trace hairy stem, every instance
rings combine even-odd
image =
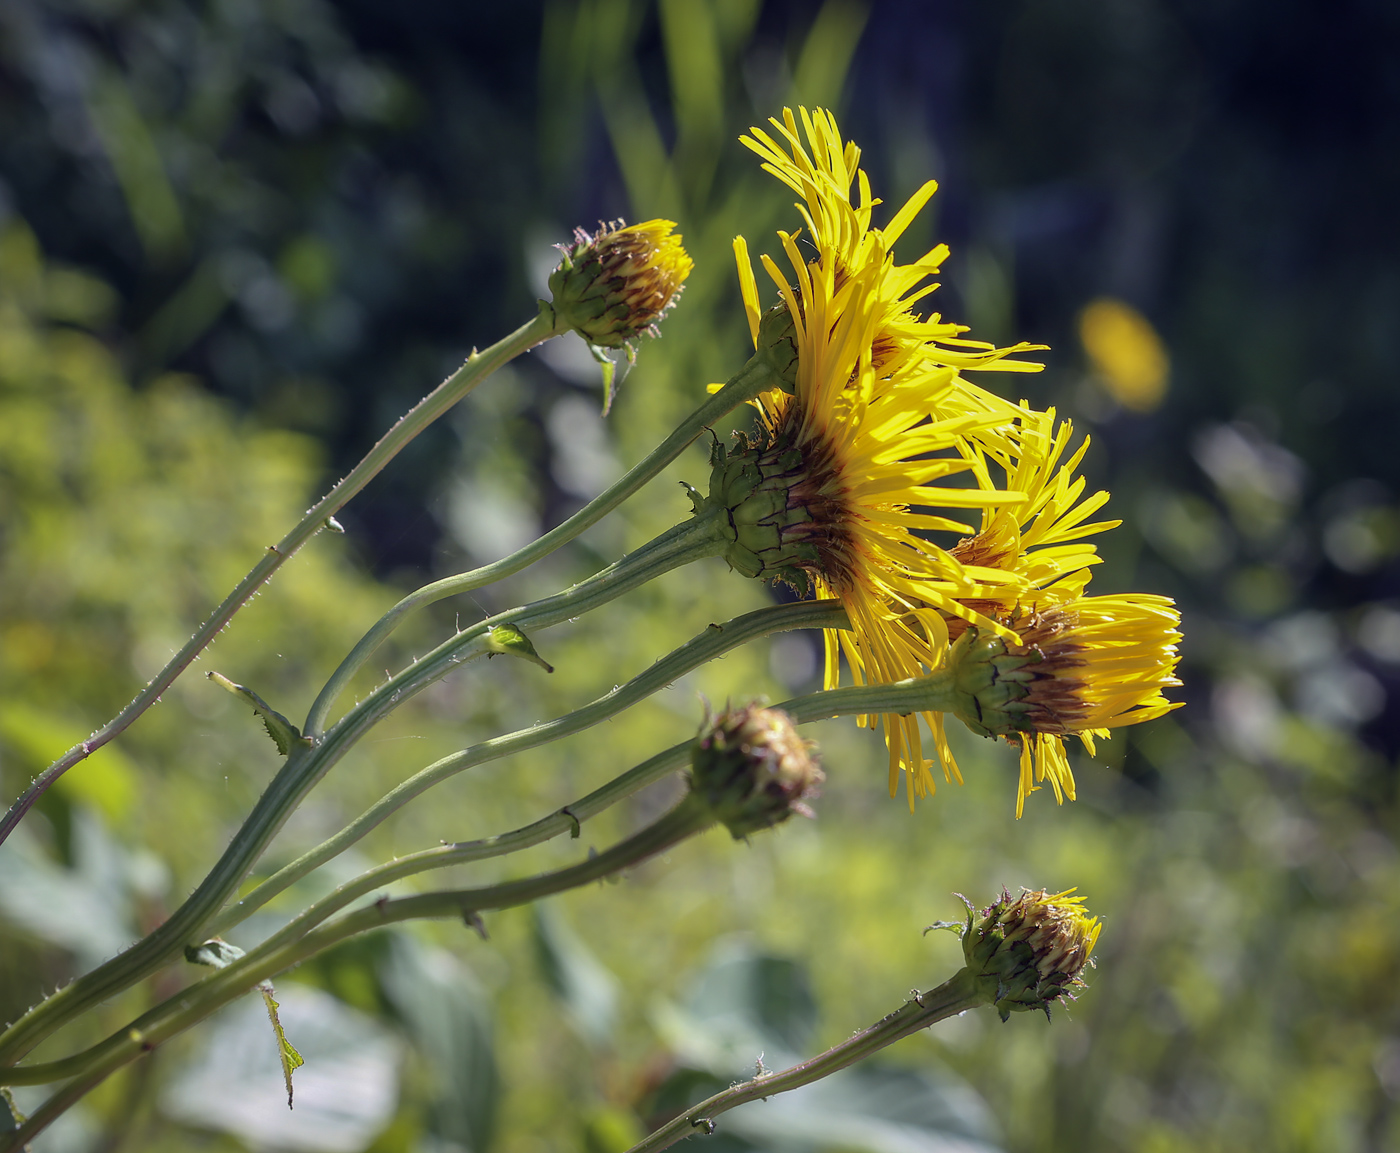
[[[236,889],[263,850],[301,800],[350,746],[390,711],[468,659],[484,655],[493,627],[507,623],[538,629],[579,616],[676,567],[721,552],[725,541],[719,516],[692,518],[565,592],[497,615],[462,631],[376,689],[317,741],[299,742],[213,870],[173,915],[151,934],[34,1007],[0,1036],[0,1066],[13,1064],[42,1039],[78,1014],[135,983],[181,952]]]
[[[899,1040],[944,1019],[985,1003],[967,969],[962,970],[948,981],[910,1001],[886,1018],[821,1054],[781,1072],[763,1075],[733,1086],[688,1109],[629,1150],[629,1153],[657,1153],[696,1133],[713,1134],[715,1118],[736,1106],[782,1093],[813,1082],[856,1063]]]
[[[757,610],[721,625],[713,625],[635,678],[593,702],[562,717],[479,743],[443,758],[411,776],[342,829],[271,876],[229,908],[208,927],[211,934],[224,933],[302,877],[353,845],[404,805],[438,783],[465,770],[554,741],[596,725],[639,702],[691,670],[755,638],[790,629],[845,626],[845,613],[838,601],[806,601]],[[556,834],[540,830],[538,838],[492,838],[495,852],[453,857],[446,847],[398,859],[394,875],[369,883],[370,890],[396,878],[443,865],[516,851]],[[571,827],[564,816],[565,825],[549,827],[558,831]],[[411,867],[409,862],[424,862],[421,867]]]
[[[324,727],[333,704],[357,672],[407,615],[418,609],[451,596],[480,588],[518,572],[568,543],[612,511],[662,471],[709,426],[739,404],[780,383],[763,354],[756,354],[724,387],[708,399],[657,448],[609,488],[567,520],[512,555],[488,565],[423,586],[396,604],[366,633],[331,676],[309,710],[303,730],[309,735],[318,734]]]
[[[556,328],[553,308],[542,306],[539,315],[514,333],[481,352],[473,352],[466,362],[396,423],[352,471],[306,513],[302,520],[263,557],[172,659],[118,715],[68,751],[36,777],[0,821],[0,844],[38,800],[60,776],[125,730],[156,701],[211,642],[258,589],[411,441],[499,367],[537,344],[566,330]]]
[[[707,807],[689,795],[661,818],[604,852],[567,868],[519,880],[481,888],[437,892],[378,902],[290,943],[269,942],[170,998],[87,1052],[60,1062],[6,1071],[0,1080],[10,1083],[37,1083],[73,1077],[17,1130],[0,1136],[0,1153],[20,1149],[91,1089],[120,1068],[212,1014],[215,1010],[267,979],[359,933],[413,919],[460,917],[473,924],[478,913],[517,906],[606,878],[666,850],[714,823]]]

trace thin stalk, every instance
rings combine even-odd
[[[317,741],[298,744],[210,874],[172,916],[151,934],[32,1008],[0,1036],[0,1066],[14,1063],[42,1039],[81,1012],[137,982],[180,953],[236,889],[277,831],[304,796],[366,731],[396,707],[465,661],[484,655],[493,627],[507,622],[538,629],[577,617],[676,567],[723,551],[725,524],[717,513],[691,518],[565,592],[496,615],[461,632],[377,688]]]
[[[530,348],[559,333],[552,308],[543,304],[539,314],[520,329],[483,351],[472,353],[464,364],[400,419],[353,469],[321,499],[283,539],[268,548],[266,554],[162,670],[118,715],[40,773],[0,821],[0,844],[36,802],[61,775],[120,734],[157,701],[265,582],[403,449],[406,444],[446,412],[492,372]]]
[[[316,736],[325,726],[331,707],[355,674],[408,614],[422,607],[457,594],[480,588],[518,572],[568,543],[609,513],[662,471],[708,427],[738,405],[780,384],[779,378],[760,352],[677,428],[652,453],[581,510],[527,546],[494,563],[423,586],[396,604],[366,633],[332,675],[310,708],[302,731]]]
[[[627,1153],[657,1153],[700,1131],[706,1135],[714,1133],[716,1117],[739,1105],[776,1095],[813,1082],[859,1062],[899,1040],[937,1022],[985,1003],[968,969],[963,969],[948,981],[910,1001],[886,1018],[821,1054],[781,1072],[763,1075],[723,1091],[692,1107],[636,1145]]]
[[[221,935],[301,878],[350,847],[403,806],[429,788],[458,773],[571,735],[613,717],[695,668],[755,638],[790,629],[843,627],[846,617],[838,600],[799,602],[757,610],[720,625],[713,625],[630,681],[594,701],[562,717],[479,743],[443,758],[402,782],[347,826],[278,871],[230,907],[207,928],[210,935]],[[479,856],[452,856],[448,846],[399,859],[397,865],[408,870],[369,884],[371,889],[401,876]],[[556,834],[550,831],[534,839],[491,838],[498,851],[482,855],[502,855],[537,843]],[[409,861],[437,862],[409,869]]]
[[[377,903],[290,943],[274,944],[270,942],[176,994],[87,1052],[55,1063],[3,1071],[0,1082],[11,1084],[42,1083],[73,1077],[16,1131],[0,1136],[0,1153],[20,1149],[105,1077],[207,1017],[223,1005],[267,979],[359,933],[413,919],[460,917],[471,923],[482,912],[518,906],[603,879],[670,848],[714,824],[708,808],[689,795],[667,814],[608,850],[562,870],[486,887],[432,893]]]
[[[30,1120],[46,1115],[43,1126],[113,1071],[208,1014],[252,985],[239,985],[226,995],[217,992],[232,972],[247,975],[253,985],[358,932],[405,919],[460,914],[468,919],[477,912],[506,906],[489,902],[507,898],[509,904],[522,904],[605,875],[595,870],[635,852],[651,834],[644,830],[601,855],[565,870],[499,886],[379,900],[322,929],[311,926],[394,877],[375,869],[377,884],[360,890],[357,879],[329,895],[235,963],[189,988],[222,997],[172,1031],[153,1031],[153,1021],[163,1020],[171,1005],[187,1006],[190,989],[168,1000],[91,1049],[54,1061],[0,1070],[0,1084],[43,1084],[78,1076],[76,1097],[68,1086],[49,1102],[67,1101],[50,1116],[47,1105]],[[531,825],[500,837],[444,847],[446,855],[457,851],[462,862],[498,855],[497,848],[506,841],[522,848],[573,827],[688,762],[694,743],[688,739],[650,758],[593,792]],[[888,698],[878,695],[881,685],[841,688],[792,698],[778,706],[799,723],[890,708],[945,709],[953,694],[953,677],[941,672],[887,686]],[[690,809],[690,797],[672,813]],[[457,862],[442,859],[428,868]]]
[[[689,763],[694,741],[686,740],[658,753],[600,788],[537,821],[510,832],[474,841],[450,843],[404,856],[374,868],[346,882],[302,912],[269,941],[293,940],[359,898],[401,879],[440,868],[502,856],[534,846],[566,832],[578,837],[582,822]],[[778,705],[799,724],[832,716],[861,714],[873,709],[884,712],[885,701],[892,701],[895,708],[925,711],[925,705],[939,711],[952,692],[952,678],[943,672],[891,687],[896,691],[887,698],[872,697],[869,687],[852,687],[809,694]],[[211,933],[218,934],[247,917],[255,908],[276,894],[257,888],[211,927]],[[281,872],[264,884],[279,880]],[[815,607],[823,602],[801,602]]]

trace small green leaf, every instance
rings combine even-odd
[[[199,945],[186,945],[184,952],[187,961],[197,964],[220,969],[224,968],[245,955],[243,950],[218,938],[214,938]]]
[[[257,987],[263,997],[269,1018],[276,1036],[287,1093],[288,1105],[291,1110],[293,1103],[292,1073],[306,1062],[286,1038],[277,1013],[278,1003],[274,998],[274,988],[270,982],[264,982]]]
[[[294,744],[305,741],[299,730],[289,719],[272,708],[253,690],[235,683],[218,673],[212,671],[207,674],[208,678],[251,705],[256,714],[260,716],[269,735],[277,746],[279,753],[285,756],[289,754]]]
[[[502,624],[492,628],[487,645],[489,654],[505,654],[519,657],[544,668],[547,673],[554,673],[554,668],[539,656],[532,643],[524,633],[514,625]]]
[[[605,395],[602,413],[604,417],[608,415],[618,387],[621,382],[620,378],[616,378],[616,364],[608,355],[605,349],[597,345],[589,343],[588,347],[594,359],[600,366]]]

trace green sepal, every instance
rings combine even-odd
[[[298,728],[286,717],[272,708],[253,690],[235,683],[218,673],[211,670],[207,675],[209,679],[247,702],[262,719],[265,727],[281,755],[287,756],[295,744],[310,745],[309,739],[303,737]]]
[[[492,627],[486,646],[488,655],[502,654],[516,656],[539,666],[549,673],[554,673],[554,667],[541,658],[530,640],[520,629],[508,623]]]
[[[186,960],[193,963],[221,970],[246,955],[244,950],[219,938],[214,938],[197,945],[186,945],[184,951]]]
[[[686,492],[692,506],[692,513],[698,515],[706,504],[706,500],[703,494],[696,488],[687,482],[682,480],[680,483]]]
[[[270,981],[265,981],[258,986],[277,1040],[289,1107],[291,1110],[293,1103],[292,1073],[305,1064],[304,1059],[288,1040],[281,1024],[277,1011],[279,1006],[274,996],[274,989]]]

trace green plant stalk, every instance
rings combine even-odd
[[[211,873],[171,917],[150,935],[32,1008],[0,1036],[0,1067],[12,1064],[53,1031],[87,1009],[147,976],[181,951],[229,898],[294,808],[361,735],[399,705],[468,659],[484,655],[493,628],[507,622],[522,628],[543,628],[577,617],[676,567],[724,551],[726,523],[714,513],[691,518],[565,592],[496,615],[464,630],[378,687],[317,741],[297,745]]]
[[[597,790],[530,825],[498,837],[442,847],[383,865],[345,884],[315,904],[237,963],[294,946],[297,940],[321,939],[314,926],[361,896],[394,880],[437,867],[496,856],[538,843],[567,830],[688,763],[694,742],[687,740],[657,754]],[[954,682],[950,674],[940,672],[888,686],[862,686],[812,693],[778,705],[800,724],[834,716],[888,711],[886,704],[897,709],[946,711],[954,699]],[[47,1083],[75,1075],[114,1044],[121,1033],[92,1049],[56,1061],[21,1067],[0,1068],[0,1085]],[[371,909],[406,908],[401,902],[419,899],[410,897],[390,902],[387,898],[367,907]],[[130,1028],[139,1032],[147,1017],[141,1017]],[[363,908],[339,924],[364,915]],[[881,689],[890,690],[887,697],[878,696]],[[311,954],[298,954],[297,961]]]
[[[309,710],[302,731],[314,737],[324,729],[331,708],[355,674],[409,613],[445,598],[482,587],[512,575],[562,547],[603,518],[662,471],[708,427],[738,405],[782,383],[763,351],[756,353],[724,387],[710,397],[642,461],[581,510],[522,549],[494,563],[423,586],[396,604],[365,634],[331,676]]]
[[[911,1000],[886,1018],[817,1056],[781,1072],[764,1075],[733,1086],[688,1109],[630,1149],[627,1153],[657,1153],[700,1131],[706,1134],[714,1133],[714,1118],[737,1106],[782,1093],[813,1082],[867,1058],[899,1040],[944,1019],[987,1003],[970,971],[966,967],[943,984]]]
[[[757,610],[720,625],[713,625],[635,678],[593,702],[562,717],[480,743],[436,761],[400,784],[347,826],[278,871],[223,912],[208,928],[209,935],[222,935],[302,877],[355,844],[397,810],[437,783],[465,770],[557,740],[607,720],[649,696],[695,668],[755,638],[797,628],[843,627],[847,620],[838,600],[798,602]],[[522,841],[493,840],[500,850],[487,855],[501,855],[539,842],[528,838]],[[442,861],[443,865],[476,858],[470,856]],[[423,856],[400,858],[400,864]]]
[[[270,938],[269,942],[290,941],[309,932],[313,927],[361,897],[405,877],[453,865],[497,857],[532,847],[566,831],[576,836],[582,822],[689,763],[694,741],[687,740],[653,756],[599,789],[537,821],[513,831],[477,841],[446,844],[404,856],[364,872],[315,902]],[[889,686],[863,686],[812,693],[777,705],[799,723],[835,716],[887,711],[883,703],[888,700],[901,709],[945,711],[952,700],[952,676],[940,671],[928,677]],[[888,698],[871,694],[882,688],[895,690]],[[257,897],[256,889],[244,901]],[[813,606],[823,602],[800,602]]]
[[[279,973],[359,933],[413,919],[460,917],[472,924],[481,912],[513,907],[600,880],[662,852],[715,823],[708,807],[689,795],[661,818],[604,852],[567,868],[515,881],[473,889],[443,891],[375,903],[294,942],[262,946],[166,1000],[88,1052],[48,1065],[6,1071],[6,1083],[41,1083],[59,1078],[47,1076],[36,1082],[32,1075],[41,1070],[63,1069],[57,1077],[73,1077],[17,1130],[0,1136],[0,1153],[21,1149],[81,1097],[120,1068],[212,1014],[218,1008]]]
[[[268,548],[265,556],[243,579],[161,671],[119,714],[43,770],[0,820],[0,844],[36,802],[61,775],[121,733],[158,700],[261,586],[401,451],[405,445],[457,403],[490,374],[515,357],[567,329],[557,328],[553,307],[542,303],[537,317],[488,349],[472,353],[463,365],[403,416],[353,469],[323,497],[283,539]]]

